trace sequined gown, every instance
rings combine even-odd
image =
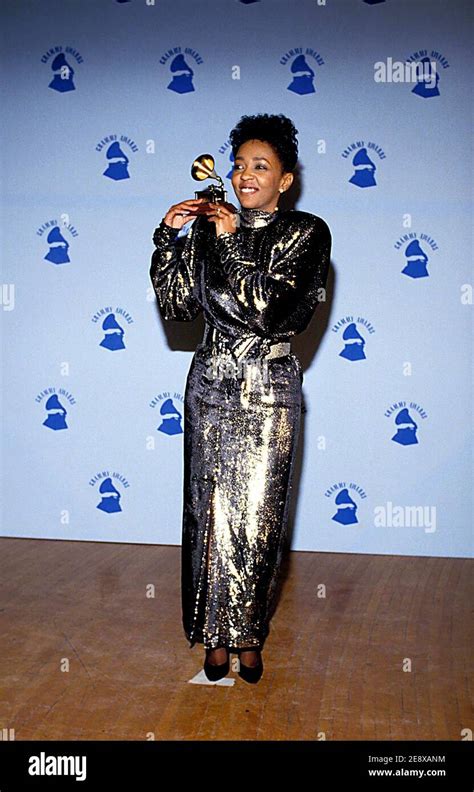
[[[184,464],[181,569],[182,614],[184,631],[191,647],[198,642],[210,648],[225,646],[233,648],[263,646],[269,629],[287,529],[289,502],[301,416],[303,375],[300,361],[291,350],[284,356],[265,358],[274,343],[288,341],[306,328],[324,292],[330,260],[331,233],[323,218],[298,210],[268,212],[254,209],[240,209],[238,230],[216,236],[215,224],[198,215],[185,237],[162,221],[155,231],[150,276],[163,319],[191,321],[203,310],[205,322],[204,335],[193,356],[186,380],[184,399]]]

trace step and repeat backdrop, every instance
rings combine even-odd
[[[183,455],[183,393],[192,354],[202,335],[203,316],[191,323],[162,320],[149,277],[153,232],[171,204],[192,196],[206,184],[193,181],[190,171],[195,156],[211,152],[232,202],[230,131],[243,114],[285,113],[297,126],[300,156],[291,205],[323,217],[332,231],[333,249],[326,301],[320,304],[310,325],[292,344],[304,367],[304,416],[292,514],[292,548],[297,550],[461,557],[472,556],[472,246],[470,188],[472,162],[470,26],[470,3],[457,0],[146,0],[3,0],[2,91],[2,394],[3,536],[180,545]]]

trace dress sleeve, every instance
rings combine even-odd
[[[194,222],[186,236],[178,237],[179,230],[168,226],[163,219],[153,234],[155,249],[152,254],[150,273],[151,280],[163,318],[181,321],[190,321],[196,318],[201,310],[201,306],[196,297],[193,267],[194,255],[194,240],[195,226]]]
[[[289,336],[302,332],[307,326],[319,302],[324,299],[320,292],[325,288],[329,267],[332,240],[329,228],[322,218],[314,216],[309,220],[292,222],[281,228],[279,236],[268,248],[258,266],[256,262],[244,257],[238,233],[226,232],[219,235],[216,242],[221,263],[233,292],[252,331],[263,336]]]

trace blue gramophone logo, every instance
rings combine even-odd
[[[355,323],[353,322],[347,326],[343,332],[342,337],[345,343],[345,346],[339,354],[339,356],[351,361],[366,359],[366,356],[364,351],[365,341],[363,337],[359,332]]]
[[[336,334],[342,333],[342,341],[344,345],[338,354],[341,358],[353,362],[366,359],[365,347],[366,343],[366,337],[375,334],[375,328],[372,322],[362,315],[355,315],[348,314],[337,320],[332,326],[331,331]]]
[[[99,487],[99,491],[101,495],[101,501],[97,504],[96,508],[108,513],[112,513],[121,512],[122,510],[120,503],[120,493],[113,483],[111,478],[107,476],[101,483]]]
[[[177,404],[183,405],[184,400],[182,395],[177,392],[172,393],[165,391],[152,398],[150,403],[150,407],[155,410],[159,408],[159,423],[156,427],[156,431],[169,436],[173,436],[183,434],[182,420],[183,416],[182,410],[178,409]]]
[[[410,446],[418,444],[417,429],[418,431],[419,422],[427,419],[428,415],[425,409],[419,403],[412,401],[399,400],[385,410],[384,416],[389,419],[394,423],[396,431],[391,438],[392,441],[402,446]],[[413,415],[418,417],[416,422]]]
[[[159,431],[170,436],[183,433],[181,422],[182,422],[182,414],[176,407],[171,398],[167,398],[160,407],[161,422],[157,429]]]
[[[184,94],[194,92],[195,88],[193,83],[194,71],[191,65],[191,61],[194,60],[195,65],[201,65],[204,61],[197,51],[189,47],[185,47],[183,52],[180,46],[169,49],[160,59],[159,64],[164,65],[170,60],[169,68],[171,79],[167,85],[167,89],[178,94]]]
[[[122,327],[116,319],[114,313],[109,313],[102,323],[102,328],[104,332],[104,336],[99,345],[111,351],[115,351],[125,349],[124,338],[124,331]]]
[[[173,76],[166,88],[180,94],[191,92],[195,90],[192,80],[194,72],[185,59],[182,53],[176,55],[170,66],[170,70]]]
[[[412,90],[413,93],[423,98],[429,98],[441,95],[438,88],[439,76],[435,63],[431,61],[429,57],[424,57],[419,62],[419,68],[417,71],[417,82],[415,86]]]
[[[104,176],[116,181],[130,178],[128,171],[129,159],[122,149],[117,141],[114,141],[108,148],[106,152],[106,156],[108,163],[107,167],[103,173]]]
[[[414,239],[408,244],[405,250],[406,265],[402,270],[403,274],[414,279],[426,277],[430,277],[427,270],[428,256],[423,250],[418,240]]]
[[[358,523],[357,516],[356,517],[357,506],[355,502],[351,497],[347,488],[344,488],[339,491],[335,498],[335,504],[337,508],[336,512],[332,515],[332,520],[344,525],[348,525]]]
[[[106,469],[100,471],[91,477],[89,481],[89,486],[94,487],[99,483],[98,492],[100,499],[98,503],[96,493],[96,508],[101,511],[109,514],[122,512],[122,508],[120,502],[121,498],[121,494],[117,486],[119,484],[125,489],[129,488],[130,484],[127,477],[113,470],[111,475],[110,470]]]
[[[48,87],[53,90],[59,93],[66,93],[77,90],[74,81],[74,74],[75,72],[72,63],[83,64],[83,58],[79,52],[74,48],[70,46],[63,48],[60,44],[59,46],[53,46],[42,55],[41,60],[43,64],[49,63],[53,75]]]
[[[315,73],[306,60],[304,55],[300,54],[293,61],[291,65],[291,72],[294,76],[287,88],[289,90],[300,95],[303,95],[315,92],[314,83],[314,79]]]
[[[58,265],[71,262],[68,253],[69,244],[61,232],[58,226],[54,226],[48,234],[47,237],[47,242],[49,246],[49,249],[44,258],[54,264]]]
[[[98,326],[97,331],[102,334],[99,346],[110,351],[124,350],[126,348],[124,340],[125,332],[123,327],[134,325],[134,318],[127,309],[117,303],[115,307],[109,306],[102,306],[92,315],[91,320],[93,324]]]
[[[410,82],[416,82],[411,91],[414,95],[426,99],[433,98],[440,95],[440,91],[438,85],[440,81],[440,73],[446,69],[450,68],[450,63],[442,53],[437,50],[419,49],[406,58],[406,62],[413,67],[412,74]]]
[[[67,412],[65,408],[61,403],[56,394],[52,394],[47,400],[45,404],[45,409],[47,413],[47,416],[42,425],[55,431],[69,428],[68,427],[66,421]]]
[[[68,407],[76,405],[76,401],[72,393],[63,387],[56,389],[54,386],[46,388],[38,393],[35,398],[35,402],[42,405],[44,419],[41,424],[46,428],[55,431],[63,430],[69,428],[66,420],[67,414],[66,404]]]
[[[341,154],[344,159],[351,159],[353,174],[347,181],[358,187],[364,188],[376,186],[375,174],[376,168],[375,161],[375,154],[381,159],[385,159],[386,155],[381,146],[371,141],[367,143],[363,141],[358,141],[350,144]]]
[[[51,64],[51,68],[55,74],[48,87],[61,93],[75,90],[75,86],[73,82],[74,71],[66,59],[64,53],[59,53],[54,59]]]
[[[95,151],[103,153],[105,149],[105,156],[107,161],[107,165],[102,175],[114,181],[121,181],[131,178],[128,171],[129,159],[125,151],[126,145],[131,153],[136,153],[140,150],[134,140],[122,133],[120,137],[116,134],[112,134],[105,137],[96,144]]]
[[[407,408],[402,408],[395,417],[395,423],[397,430],[391,439],[395,442],[405,446],[409,445],[418,444],[416,433],[418,426],[410,414]]]
[[[374,163],[367,154],[367,149],[364,147],[357,151],[352,160],[352,163],[354,167],[354,173],[349,180],[350,183],[363,188],[376,185],[375,176],[374,176],[376,168]]]
[[[358,523],[357,514],[358,505],[354,499],[356,496],[361,500],[367,499],[367,494],[364,488],[360,485],[353,481],[349,482],[343,480],[334,483],[325,490],[324,496],[333,502],[335,509],[331,516],[332,520],[342,525],[353,525]]]
[[[428,269],[428,264],[431,256],[439,250],[439,246],[433,236],[425,232],[417,232],[410,230],[400,236],[396,241],[394,245],[395,249],[403,255],[404,259],[404,265],[400,272],[407,277],[415,280],[430,277]]]
[[[64,212],[57,218],[46,220],[36,231],[36,235],[42,238],[42,250],[41,254],[44,261],[47,261],[54,265],[59,265],[70,263],[69,249],[70,243],[66,237],[66,232],[74,238],[79,236],[77,229],[70,221],[68,213]]]
[[[316,91],[314,84],[315,72],[310,63],[310,58],[318,66],[324,65],[324,60],[320,54],[311,47],[295,47],[280,57],[280,64],[286,66],[290,65],[291,81],[286,85],[287,90],[299,95],[306,95],[315,93]]]

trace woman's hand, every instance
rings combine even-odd
[[[188,221],[194,217],[197,217],[196,207],[207,200],[203,198],[186,200],[171,206],[164,217],[164,222],[169,226],[176,229],[181,229]]]
[[[236,207],[229,203],[218,203],[208,202],[209,209],[206,211],[207,219],[215,222],[216,232],[216,237],[225,232],[235,233],[237,226],[238,216]]]

